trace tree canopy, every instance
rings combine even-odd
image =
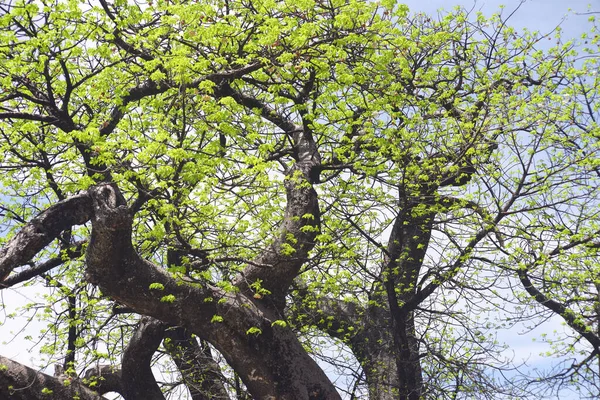
[[[600,178],[598,36],[592,19],[589,34],[579,42],[560,40],[560,28],[549,34],[512,29],[508,12],[488,17],[462,8],[436,17],[413,13],[394,1],[336,0],[149,0],[145,1],[13,0],[0,4],[0,209],[4,233],[0,249],[0,289],[19,291],[23,284],[44,286],[45,296],[22,306],[22,314],[49,324],[36,339],[41,364],[29,367],[0,355],[0,397],[19,399],[97,399],[116,391],[126,400],[175,398],[208,399],[395,399],[538,398],[568,387],[591,399],[600,394]],[[566,335],[547,335],[552,355],[566,361],[535,377],[512,362],[496,332],[524,322],[537,327],[552,317],[564,321]],[[54,377],[35,368],[56,364]]]

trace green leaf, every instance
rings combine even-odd
[[[161,297],[160,301],[164,303],[173,303],[176,299],[177,298],[173,295],[171,294],[169,295],[168,295]]]
[[[149,285],[149,289],[154,290],[160,290],[160,291],[164,290],[164,285],[160,283],[153,283]]]
[[[262,330],[256,327],[250,327],[246,332],[247,335],[258,335],[262,334]]]

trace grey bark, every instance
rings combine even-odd
[[[226,379],[223,375],[219,365],[214,359],[210,347],[206,341],[202,339],[199,345],[197,338],[182,327],[170,327],[164,330],[163,346],[177,366],[183,381],[190,393],[192,400],[230,400],[229,395],[224,385]],[[183,264],[184,252],[176,249],[168,249],[167,254],[167,261],[170,266],[178,266]]]
[[[369,400],[397,400],[400,383],[397,365],[397,352],[394,344],[391,320],[388,308],[383,305],[371,306],[366,310],[361,322],[362,328],[350,342],[350,346],[360,363],[365,375],[369,393]]]
[[[412,301],[419,289],[417,282],[430,239],[435,212],[413,213],[413,209],[418,203],[402,203],[390,235],[380,280],[384,283],[374,289],[370,297],[372,305],[366,306],[339,301],[327,298],[315,298],[306,292],[302,294],[317,304],[316,308],[302,308],[301,313],[312,316],[316,326],[333,337],[343,340],[352,350],[364,371],[370,399],[383,400],[401,399],[406,400],[420,400],[425,392],[419,349],[419,342],[414,320],[415,307]],[[354,327],[353,334],[347,335],[346,326]]]
[[[24,227],[0,252],[0,276],[7,276],[13,268],[26,262],[58,236],[63,229],[92,220],[92,233],[86,256],[87,262],[86,276],[89,282],[98,285],[103,293],[141,314],[151,316],[167,324],[184,327],[209,342],[222,353],[256,399],[336,399],[340,396],[320,367],[311,359],[290,329],[272,324],[282,318],[285,296],[292,281],[307,258],[318,232],[320,214],[316,193],[311,184],[311,178],[320,161],[313,138],[294,125],[288,134],[293,138],[297,151],[297,162],[287,173],[285,185],[288,203],[280,229],[274,241],[254,262],[247,266],[234,283],[241,289],[239,293],[231,293],[217,287],[176,280],[164,270],[143,259],[135,252],[131,240],[133,216],[118,188],[112,184],[100,184],[79,195],[60,202],[46,210]],[[260,279],[272,295],[261,300],[254,298],[250,285]],[[293,247],[291,254],[285,254],[280,250],[285,243]],[[161,290],[150,289],[151,284],[161,284]],[[216,322],[215,316],[222,318],[222,322]],[[165,301],[166,295],[174,301]]]
[[[306,307],[302,301],[298,301],[295,306],[290,308],[290,319],[304,319],[309,318],[311,323],[318,327],[321,331],[344,342],[352,351],[364,372],[370,400],[394,400],[398,398],[400,384],[397,366],[396,348],[394,344],[391,317],[385,297],[380,295],[376,305],[372,305],[366,308],[359,304],[331,298],[315,298],[308,291],[300,289],[302,300],[311,305]],[[352,330],[346,329],[352,326]]]
[[[390,311],[393,336],[394,341],[399,385],[397,397],[401,400],[420,400],[424,392],[424,386],[419,351],[419,347],[414,320],[414,307],[407,306],[418,291],[418,278],[429,243],[434,219],[436,213],[431,211],[424,212],[415,208],[419,205],[419,200],[411,200],[400,195],[400,212],[396,218],[389,239],[383,277],[385,290]]]

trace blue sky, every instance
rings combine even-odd
[[[468,9],[480,10],[486,14],[491,14],[499,11],[501,6],[505,6],[504,13],[508,14],[520,5],[519,9],[511,19],[509,25],[519,28],[527,27],[529,30],[550,31],[560,24],[566,38],[578,38],[583,33],[589,30],[588,15],[581,15],[591,10],[600,11],[600,0],[527,0],[523,1],[517,0],[480,0],[476,1],[470,0],[410,0],[405,2],[413,12],[423,12],[429,14],[436,14],[438,10],[443,9],[449,10],[456,6],[462,6]]]

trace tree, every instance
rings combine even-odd
[[[44,304],[27,304],[26,311],[41,308],[42,318],[51,322],[41,352],[60,369],[54,378],[4,358],[0,360],[0,394],[17,398],[99,398],[113,390],[127,399],[161,399],[181,388],[192,398],[337,399],[345,392],[374,399],[469,398],[535,395],[541,389],[499,377],[511,366],[494,337],[498,314],[510,322],[530,317],[536,325],[549,313],[565,320],[577,345],[566,348],[584,355],[560,376],[574,380],[599,356],[598,305],[598,89],[595,61],[579,64],[571,42],[543,51],[540,44],[553,36],[512,30],[500,14],[488,19],[459,9],[437,19],[409,13],[405,6],[358,1],[170,1],[81,3],[56,1],[14,1],[1,7],[0,119],[4,227],[9,231],[0,250],[1,285],[5,288],[25,282],[46,284],[53,291]],[[352,383],[336,387],[320,366],[339,347],[351,352]],[[151,367],[170,372],[173,382],[157,382]],[[527,314],[509,304],[534,308]],[[598,373],[588,367],[585,379]]]

